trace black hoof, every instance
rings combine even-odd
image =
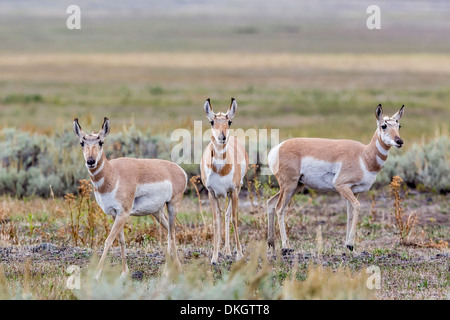
[[[355,248],[351,245],[346,245],[349,250],[352,251],[353,251],[353,248]]]
[[[283,256],[291,254],[294,250],[290,248],[283,248],[282,247],[281,252]]]
[[[274,241],[273,240],[269,240],[267,243],[269,248],[275,248]]]

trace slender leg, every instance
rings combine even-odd
[[[228,197],[228,202],[227,209],[225,215],[225,227],[224,225],[225,233],[225,254],[229,256],[231,256],[230,239],[230,218],[232,210],[232,197],[230,193]]]
[[[282,242],[282,251],[289,251],[290,246],[289,245],[288,239],[286,234],[284,216],[284,211],[286,207],[289,203],[293,195],[300,191],[304,189],[304,185],[299,185],[295,183],[286,188],[280,188],[280,196],[276,205],[276,210],[280,231]]]
[[[285,190],[280,190],[280,196],[277,203],[276,208],[277,217],[280,231],[280,234],[282,242],[282,249],[288,249],[289,247],[286,231],[285,227],[284,214],[284,210],[291,198],[286,192]]]
[[[352,219],[351,205],[350,201],[347,200],[346,202],[347,204],[347,226],[346,239],[346,243],[348,243],[349,237],[351,226],[351,217]]]
[[[211,264],[216,264],[218,259],[218,252],[221,242],[221,219],[220,210],[218,202],[218,200],[214,195],[213,196],[211,190],[209,193],[209,199],[212,209],[214,220],[214,248],[213,255],[211,260]]]
[[[278,192],[272,197],[267,201],[267,205],[268,225],[268,234],[267,238],[268,246],[274,248],[274,227],[275,219],[276,205],[280,196],[280,192]]]
[[[121,232],[123,232],[123,228],[129,217],[129,213],[123,213],[116,216],[114,222],[113,226],[105,242],[105,244],[103,252],[96,270],[96,279],[98,280],[100,277],[107,254],[111,246],[116,238],[119,234]]]
[[[174,221],[175,223],[176,212],[173,205],[169,203],[168,202],[167,207],[169,219],[168,244],[168,248],[172,258],[175,262],[178,267],[181,267],[181,264],[178,258],[176,242],[175,230]]]
[[[353,193],[350,187],[345,185],[340,186],[335,187],[338,193],[348,201],[351,203],[352,209],[353,217],[350,230],[347,237],[346,244],[347,248],[351,251],[353,251],[356,232],[356,228],[359,214],[360,210],[360,204],[356,197]],[[350,223],[347,221],[348,225]]]
[[[240,190],[235,189],[232,193],[231,198],[232,208],[233,222],[235,237],[237,252],[236,260],[243,258],[243,254],[242,249],[239,238],[238,225],[238,215],[239,199],[238,195]]]
[[[122,272],[121,276],[126,276],[129,272],[129,271],[126,260],[126,245],[124,233],[124,228],[122,228],[119,235],[119,241],[121,249],[122,267]]]
[[[163,226],[166,231],[168,231],[168,223],[162,210],[161,208],[161,210],[153,214],[153,215],[158,222]]]

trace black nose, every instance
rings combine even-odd
[[[402,139],[398,137],[395,137],[395,142],[399,145],[403,145],[403,143],[404,143]]]
[[[219,136],[219,142],[224,143],[226,141],[226,137],[224,133],[220,133],[222,134]]]
[[[95,164],[95,159],[89,159],[86,161],[87,165],[91,165]]]

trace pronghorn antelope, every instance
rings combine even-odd
[[[105,117],[101,130],[97,133],[86,134],[82,129],[76,117],[73,123],[73,129],[75,134],[79,139],[82,148],[86,166],[94,189],[94,193],[97,203],[107,215],[111,215],[114,219],[114,223],[105,243],[104,249],[96,271],[97,280],[100,276],[103,265],[109,249],[117,236],[121,248],[122,268],[122,275],[126,275],[128,271],[126,259],[124,228],[129,216],[140,216],[152,214],[168,232],[168,249],[174,262],[180,267],[176,249],[174,222],[176,215],[176,208],[182,197],[187,185],[187,176],[184,170],[174,163],[166,160],[152,159],[121,158],[108,160],[103,150],[104,141],[110,130],[109,120]],[[168,213],[168,223],[163,210],[166,205]]]
[[[248,155],[245,149],[235,136],[229,136],[232,120],[236,113],[237,105],[236,101],[232,97],[230,106],[227,113],[214,113],[210,103],[210,99],[207,99],[204,105],[206,116],[210,122],[212,134],[211,141],[206,148],[201,159],[201,177],[203,185],[208,189],[209,197],[214,219],[214,249],[211,262],[213,264],[217,263],[219,248],[221,244],[221,211],[219,199],[223,197],[228,198],[228,206],[225,215],[225,253],[231,257],[229,233],[230,216],[232,213],[237,252],[237,259],[243,258],[242,248],[239,240],[238,227],[238,209],[239,195],[243,180],[248,168]]]
[[[287,140],[274,147],[269,153],[268,157],[270,170],[274,173],[280,187],[280,191],[267,201],[268,213],[268,245],[274,247],[274,215],[276,211],[281,236],[283,252],[289,251],[289,245],[285,230],[284,211],[293,195],[303,190],[304,186],[321,191],[336,191],[347,200],[347,224],[346,245],[352,252],[354,245],[357,221],[361,205],[357,199],[357,193],[368,191],[375,181],[377,173],[382,169],[391,147],[402,148],[403,142],[399,135],[399,121],[403,114],[404,106],[391,117],[384,116],[381,103],[376,109],[377,128],[370,143],[366,145],[356,141],[348,140],[336,140],[316,138],[295,138]]]

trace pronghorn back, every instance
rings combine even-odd
[[[124,210],[129,211],[131,215],[144,215],[156,213],[164,207],[166,203],[178,204],[182,197],[187,185],[187,176],[183,169],[173,162],[157,159],[118,158],[110,160],[106,166],[101,166],[98,171],[91,175],[91,180],[94,187],[94,193],[97,201],[105,213],[113,215]]]
[[[364,146],[363,144],[357,141],[349,140],[328,139],[316,138],[294,138],[285,141],[273,148],[270,152],[268,157],[269,161],[269,167],[274,174],[278,181],[291,181],[295,179],[309,187],[317,190],[328,191],[333,190],[337,179],[347,179],[349,183],[357,183],[363,179],[364,173],[363,169],[358,166],[353,165],[355,158],[359,158]]]
[[[170,161],[158,159],[148,159],[126,158],[118,158],[110,160],[110,164],[120,173],[127,177],[129,184],[136,185],[161,182],[168,180],[172,182],[173,193],[173,197],[178,197],[183,194],[187,186],[187,176],[184,170],[179,166],[177,164]]]

